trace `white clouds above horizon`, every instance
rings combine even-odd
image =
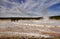
[[[11,2],[7,0],[0,0],[0,17],[6,17],[4,16],[8,17],[6,16],[10,17],[14,17],[27,16],[41,16],[42,14],[41,10],[43,10],[45,6],[47,8],[52,5],[60,2],[60,0],[52,0],[49,2],[50,1],[46,2],[48,0],[37,0],[37,3],[36,0],[26,0],[26,2],[21,4],[16,2]],[[46,3],[46,4],[45,5],[45,3]],[[43,8],[43,6],[44,6],[44,7]]]

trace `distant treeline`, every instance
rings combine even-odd
[[[44,18],[40,17],[9,17],[7,18],[0,18],[0,20],[9,20],[13,21],[24,20],[39,20]]]
[[[51,19],[60,20],[60,16],[50,16],[52,17],[48,17]]]
[[[35,20],[44,19],[41,17],[5,17],[3,18],[4,17],[0,18],[0,19],[4,19],[7,20],[5,19],[17,20]]]
[[[15,20],[39,20],[44,18],[42,17],[1,17],[0,19],[4,20],[8,19]],[[60,20],[60,16],[50,16],[49,19]]]

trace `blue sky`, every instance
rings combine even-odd
[[[48,9],[51,13],[48,14],[56,15],[60,15],[60,3],[56,3],[58,4],[55,4],[49,7]]]
[[[60,3],[58,3],[54,5],[49,8],[54,11],[57,10],[55,11],[60,11]]]
[[[42,16],[43,13],[42,12],[48,13],[46,14],[49,16],[54,16],[58,15],[56,16],[60,15],[60,0],[0,0],[0,17],[21,17],[21,16],[25,17],[26,15],[26,17],[37,16]],[[47,12],[43,11],[46,10],[47,10]]]

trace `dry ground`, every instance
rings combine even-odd
[[[34,24],[35,22],[34,23],[31,21],[30,22],[27,22],[27,24],[26,24],[26,21],[23,22],[23,21],[20,21],[20,22],[10,22],[10,21],[7,21],[8,22],[4,21],[2,22],[2,21],[0,21],[0,39],[60,39],[60,27],[48,27],[47,26],[45,27],[45,25],[44,26],[39,24],[39,25],[38,24],[36,25],[36,24]],[[34,25],[29,25],[33,23]],[[27,32],[28,34],[26,34]],[[47,25],[50,26],[50,25]],[[17,32],[15,33],[15,32]],[[31,23],[30,22],[31,22]],[[42,26],[43,26],[43,27]],[[22,34],[21,34],[22,33]],[[25,34],[24,33],[25,33]],[[50,36],[50,37],[49,36]]]

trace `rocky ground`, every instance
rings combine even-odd
[[[56,26],[58,27],[51,25],[44,25],[36,23],[34,23],[38,21],[30,21],[32,20],[28,21],[24,20],[26,21],[14,22],[7,21],[3,21],[1,22],[0,20],[0,39],[2,38],[3,39],[60,39],[60,26]]]

